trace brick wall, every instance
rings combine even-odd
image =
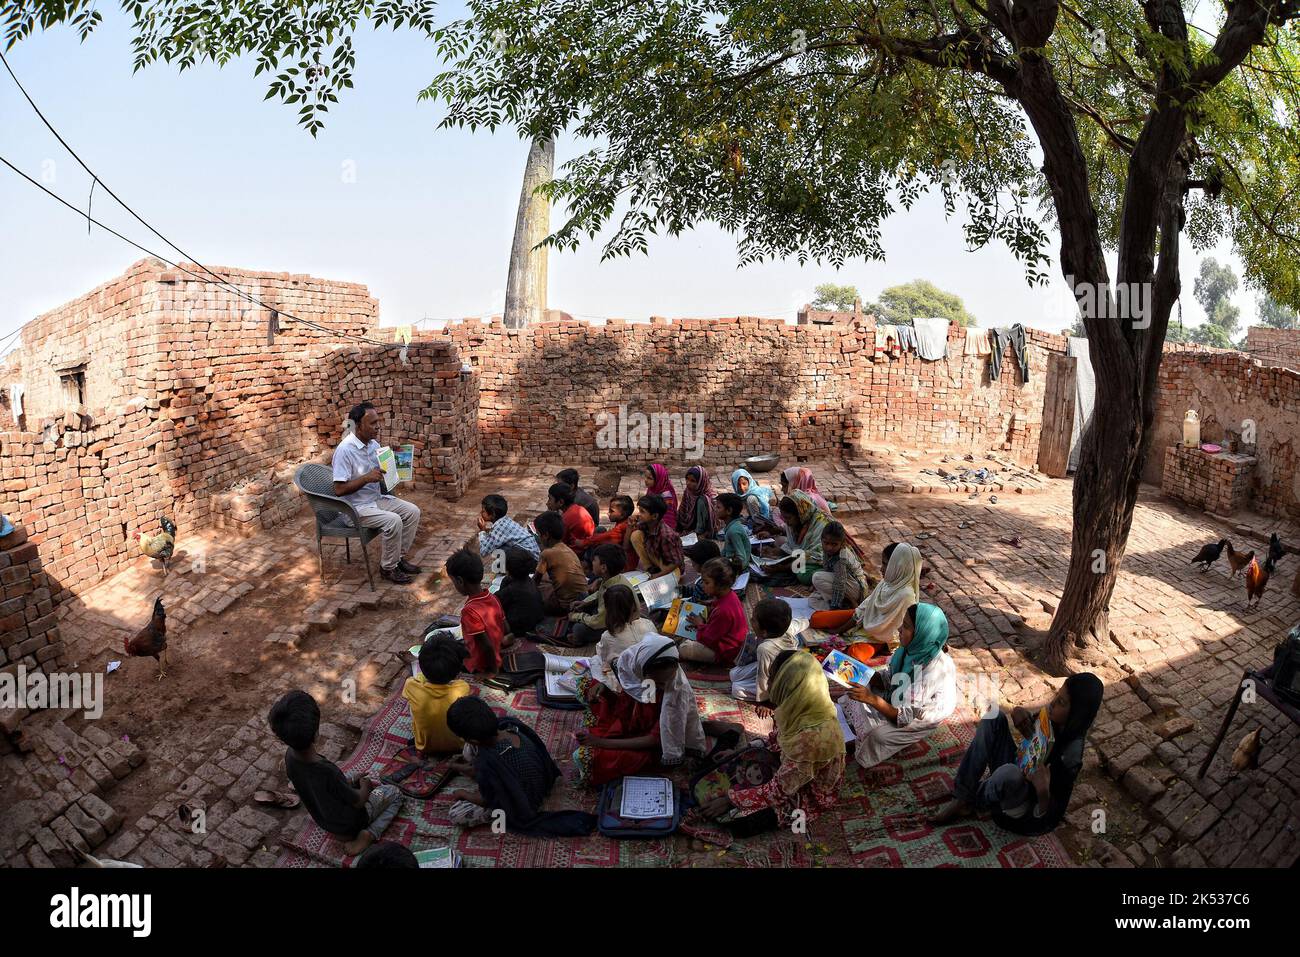
[[[998,382],[988,382],[988,358],[964,355],[965,330],[952,326],[949,359],[928,363],[911,354],[893,358],[875,350],[875,319],[826,313],[798,325],[758,318],[654,320],[649,324],[612,321],[602,326],[572,321],[539,324],[521,332],[471,319],[418,337],[454,343],[479,375],[479,442],[484,466],[539,459],[625,466],[658,459],[677,466],[692,461],[684,448],[638,449],[606,446],[600,441],[604,415],[635,414],[704,414],[703,462],[722,465],[764,450],[802,459],[832,457],[881,443],[972,451],[1003,450],[1026,464],[1036,461],[1047,350],[1063,351],[1064,339],[1031,330],[1029,351],[1030,383],[1021,385],[1015,359],[1005,361]]]
[[[21,666],[28,672],[54,670],[65,649],[57,625],[53,590],[43,568],[37,544],[29,539],[27,531],[15,522],[14,531],[0,539],[0,672],[16,674]],[[26,715],[25,709],[0,709],[0,754],[8,749],[17,736],[19,724]]]
[[[341,338],[285,320],[271,345],[266,340],[271,311],[147,259],[87,296],[38,318],[22,331],[22,348],[0,367],[0,385],[25,384],[23,429],[0,432],[0,485],[14,521],[23,523],[46,556],[53,594],[63,597],[138,560],[137,534],[156,531],[162,514],[175,518],[182,532],[232,518],[232,486],[283,488],[295,464],[335,445],[346,409],[363,398],[392,405],[409,402],[420,411],[390,433],[427,445],[417,463],[417,481],[429,481],[458,496],[477,471],[472,381],[459,378],[460,360],[447,350],[412,348],[412,365],[402,367],[395,348],[359,344],[351,350],[366,372],[339,386],[335,354]],[[366,333],[377,325],[378,305],[363,286],[283,273],[257,273],[220,267],[217,271],[265,303],[338,332]],[[56,373],[64,362],[85,358],[86,403],[69,411]],[[303,504],[280,494],[257,518],[281,522]],[[471,429],[449,427],[447,419],[463,413]]]
[[[1255,511],[1280,517],[1300,518],[1300,372],[1292,369],[1265,365],[1243,352],[1166,352],[1161,368],[1151,452],[1144,475],[1146,482],[1161,482],[1166,448],[1181,441],[1184,414],[1191,408],[1200,414],[1202,441],[1222,444],[1231,432],[1241,434],[1249,420],[1256,434],[1253,453],[1257,461],[1251,482],[1250,507]]]
[[[1165,449],[1161,490],[1167,495],[1183,502],[1219,515],[1229,516],[1247,505],[1250,496],[1255,459],[1248,456],[1223,452],[1211,454],[1200,449],[1181,446],[1171,446]]]
[[[1279,365],[1300,370],[1300,330],[1285,330],[1262,326],[1252,326],[1247,329],[1246,342],[1246,351],[1253,357],[1268,365]]]

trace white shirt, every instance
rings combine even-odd
[[[379,445],[374,439],[365,444],[353,433],[349,433],[335,450],[332,457],[332,477],[335,482],[348,482],[379,468],[378,457]],[[383,493],[380,482],[365,484],[355,491],[343,496],[355,509],[377,502]]]

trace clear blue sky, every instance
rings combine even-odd
[[[35,35],[6,56],[48,118],[98,175],[160,230],[207,264],[304,273],[365,283],[379,300],[383,324],[499,312],[526,148],[514,135],[436,129],[440,107],[415,98],[438,68],[430,46],[411,32],[363,32],[358,36],[355,81],[315,141],[296,125],[294,108],[265,100],[266,77],[253,78],[251,60],[183,72],[164,64],[132,75],[128,25],[114,5],[85,45],[67,28]],[[575,253],[550,255],[550,305],[584,317],[713,316],[743,313],[791,317],[822,280],[855,284],[868,300],[886,286],[922,277],[962,296],[983,327],[1018,322],[1052,330],[1067,324],[1063,281],[1051,291],[1029,288],[1017,263],[1002,246],[968,253],[958,221],[946,221],[939,203],[931,199],[890,220],[883,231],[887,261],[849,263],[842,271],[788,261],[738,269],[734,238],[711,226],[651,243],[650,255],[601,263],[596,243]],[[0,230],[6,239],[0,263],[0,335],[108,280],[143,255],[95,228],[88,237],[84,221],[0,166]],[[0,76],[0,154],[84,209],[90,179],[51,137],[5,74]],[[92,214],[149,247],[164,249],[101,191],[97,192]],[[1184,320],[1198,322],[1203,314],[1190,295],[1195,258],[1184,250]],[[1254,316],[1254,295],[1239,293],[1244,325]],[[574,145],[561,140],[558,160],[574,155]],[[343,182],[346,162],[354,163],[356,182]]]

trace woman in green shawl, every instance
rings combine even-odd
[[[811,584],[813,574],[823,569],[824,559],[822,537],[829,520],[808,494],[802,491],[794,491],[780,501],[779,509],[787,530],[787,545],[793,552],[791,557],[767,567],[767,575],[788,571],[803,585]],[[801,568],[794,567],[799,556],[802,556]]]
[[[818,661],[805,650],[785,651],[774,659],[769,679],[769,699],[774,708],[776,730],[770,735],[766,746],[780,755],[780,766],[771,781],[757,787],[735,788],[702,806],[706,816],[718,818],[735,809],[744,815],[725,824],[736,836],[747,836],[789,825],[798,811],[806,821],[836,804],[844,771],[845,753],[835,705],[829,696],[827,680]]]
[[[928,735],[957,709],[956,667],[946,650],[949,633],[948,621],[942,610],[930,603],[913,604],[908,610],[899,631],[900,646],[894,653],[886,669],[876,672],[868,687],[836,688],[831,694],[837,699],[846,727],[845,741],[852,746],[855,759],[865,768],[873,767]]]

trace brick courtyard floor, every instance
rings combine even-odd
[[[102,721],[46,711],[22,725],[35,747],[28,754],[0,756],[0,858],[13,866],[73,863],[72,847],[152,865],[270,866],[282,831],[297,827],[302,814],[249,805],[257,788],[285,789],[281,746],[269,735],[264,716],[273,697],[294,686],[311,690],[323,705],[322,752],[335,759],[349,753],[365,720],[406,676],[405,652],[430,618],[459,605],[449,585],[431,573],[468,537],[481,495],[501,490],[516,513],[535,513],[558,466],[535,466],[495,471],[454,504],[414,493],[425,514],[415,559],[427,569],[414,586],[369,588],[360,565],[344,566],[337,546],[319,579],[309,514],[249,540],[179,533],[180,554],[167,577],[145,560],[63,607],[62,631],[79,669],[103,671],[161,593],[169,611],[170,670],[160,683],[148,659],[128,659],[106,681],[106,709]],[[1267,664],[1278,638],[1300,618],[1300,603],[1289,591],[1300,557],[1285,557],[1258,608],[1246,609],[1244,585],[1220,567],[1202,575],[1186,564],[1201,544],[1225,536],[1259,550],[1275,526],[1250,516],[1230,524],[1180,507],[1144,487],[1112,607],[1114,642],[1097,668],[1108,685],[1063,839],[1078,863],[1096,866],[1286,865],[1300,856],[1300,749],[1296,728],[1266,704],[1243,705],[1205,779],[1195,777],[1243,669]],[[996,679],[1004,704],[1042,700],[1056,684],[1027,655],[1060,595],[1069,555],[1070,483],[1006,470],[998,488],[973,486],[952,492],[939,474],[977,464],[941,457],[894,454],[827,466],[811,463],[821,488],[872,555],[888,540],[913,540],[926,556],[929,595],[950,617],[958,669]],[[1257,726],[1264,729],[1259,769],[1234,775],[1228,762],[1238,739]],[[202,828],[181,820],[181,806],[202,811]],[[1300,545],[1300,528],[1282,525],[1282,539]],[[639,490],[638,477],[627,475],[622,491]]]

